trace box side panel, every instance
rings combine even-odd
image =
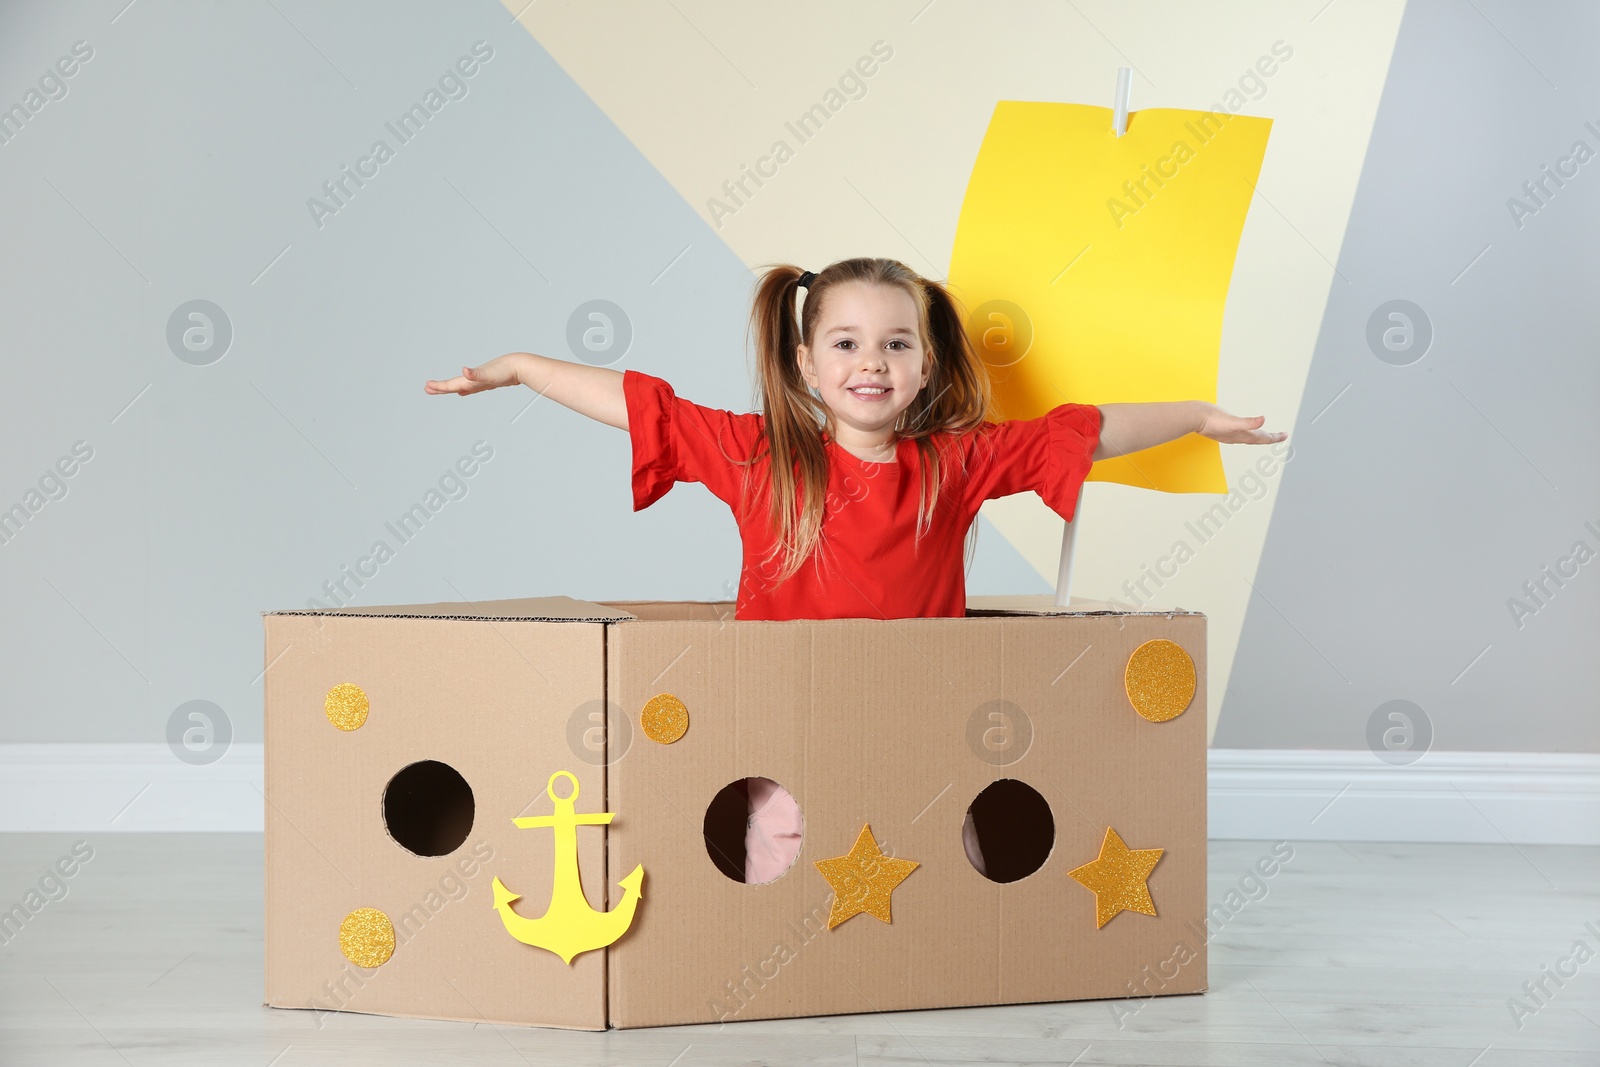
[[[603,810],[605,788],[600,758],[580,756],[568,743],[570,722],[603,706],[604,627],[600,624],[269,615],[266,682],[266,1002],[273,1006],[592,1029],[605,1027],[603,951],[578,956],[570,967],[552,953],[514,940],[495,908],[491,884],[497,876],[516,894],[515,912],[537,918],[549,902],[554,873],[553,838],[549,828],[516,829],[512,818],[552,813],[545,786],[554,770],[568,770],[579,782],[578,812]],[[393,956],[379,966],[358,966],[341,953],[341,922],[363,907],[383,911],[396,931]],[[330,691],[344,682],[360,686],[370,707],[364,723],[352,730],[336,729],[324,707]],[[587,899],[603,900],[603,830],[579,831],[578,862]],[[470,790],[470,805],[449,791],[449,775],[435,767],[420,768],[385,792],[400,771],[428,760],[454,769]],[[424,852],[454,846],[444,855],[419,855],[403,846],[390,829]]]
[[[1034,740],[1024,757],[991,773],[1025,780],[1045,795],[1055,820],[1055,846],[1037,874],[991,890],[997,941],[997,1003],[1199,992],[1206,988],[1206,708],[1205,617],[1197,614],[1090,619],[1009,620],[1005,623],[1006,697],[1028,713]],[[1174,642],[1187,652],[1195,671],[1195,692],[1185,711],[1167,722],[1152,722],[1135,713],[1124,681],[1130,656],[1140,645],[1158,638]],[[1163,850],[1146,882],[1156,916],[1124,910],[1096,928],[1096,894],[1067,873],[1098,858],[1108,828],[1114,829],[1129,850]]]
[[[617,626],[609,635],[608,678],[610,697],[632,717],[659,691],[677,695],[690,709],[690,730],[674,745],[655,744],[634,729],[626,752],[613,754],[608,790],[617,819],[609,839],[611,880],[642,862],[649,890],[633,930],[610,951],[610,1021],[628,1026],[1119,996],[1185,940],[1194,952],[1157,993],[1204,989],[1204,944],[1189,925],[1204,919],[1204,617],[1063,616],[876,622],[843,620],[784,626],[640,622]],[[769,777],[793,792],[804,815],[804,839],[795,867],[770,885],[742,885],[723,876],[708,858],[700,828],[716,791],[747,774]],[[1007,885],[987,880],[968,862],[961,842],[964,813],[981,790],[1004,777],[1021,781],[1041,793],[1054,821],[1054,843],[1041,869]],[[864,913],[827,928],[834,892],[813,863],[848,853],[866,823],[885,854],[920,863],[892,893],[890,925]],[[1165,849],[1149,881],[1157,916],[1124,912],[1097,930],[1094,895],[1066,873],[1097,858],[1108,825],[1134,849]],[[1197,695],[1182,716],[1158,725],[1135,715],[1124,689],[1124,668],[1135,647],[1158,636],[1181,644],[1196,662]]]

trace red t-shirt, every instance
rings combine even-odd
[[[632,490],[635,511],[651,505],[679,481],[700,482],[731,507],[739,525],[744,555],[734,617],[744,620],[955,617],[965,616],[964,538],[983,500],[1033,490],[1063,518],[1070,519],[1100,436],[1101,412],[1093,405],[1063,404],[1040,418],[989,423],[967,434],[937,433],[932,438],[939,450],[942,485],[930,527],[918,541],[915,536],[922,458],[916,441],[901,439],[895,463],[868,463],[826,438],[828,486],[818,552],[785,581],[773,582],[774,564],[762,565],[776,540],[769,519],[766,458],[749,467],[750,500],[745,501],[746,461],[763,442],[764,416],[708,408],[677,397],[667,381],[627,369],[624,386],[632,447]]]

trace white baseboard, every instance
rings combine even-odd
[[[1208,754],[1208,819],[1211,838],[1600,845],[1600,754],[1449,752],[1430,751],[1408,766],[1391,766],[1367,751],[1211,749]]]
[[[233,743],[217,762],[202,766],[187,765],[162,743],[0,744],[0,832],[263,831],[263,746],[259,743]]]
[[[1367,751],[1211,749],[1209,753],[1209,835],[1214,838],[1600,845],[1600,754],[1430,752],[1410,766],[1389,766]],[[261,831],[263,824],[262,745],[236,743],[214,764],[193,767],[180,761],[162,744],[0,744],[0,832]]]

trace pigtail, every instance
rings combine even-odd
[[[944,478],[945,464],[936,447],[934,435],[944,432],[958,435],[976,430],[993,415],[994,403],[989,376],[966,331],[962,309],[950,292],[938,282],[919,278],[925,311],[925,334],[933,365],[929,380],[911,407],[903,415],[899,435],[917,440],[924,475],[919,491],[918,536],[929,528]],[[969,535],[969,555],[972,539]]]
[[[755,295],[751,323],[755,336],[759,406],[764,414],[764,443],[751,462],[767,456],[767,506],[774,537],[774,554],[763,563],[763,573],[780,582],[794,573],[813,552],[820,537],[828,475],[826,456],[820,432],[833,430],[832,414],[811,392],[798,369],[797,350],[803,336],[796,312],[801,269],[790,265],[776,266],[762,276]]]
[[[993,396],[988,372],[972,344],[965,326],[963,310],[949,291],[937,281],[922,279],[921,285],[926,301],[928,346],[934,354],[934,368],[927,387],[906,414],[916,413],[902,432],[908,436],[944,431],[964,433],[977,429],[993,415]]]

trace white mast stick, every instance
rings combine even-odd
[[[1056,587],[1055,606],[1064,607],[1069,605],[1073,570],[1076,531],[1083,513],[1083,495],[1081,487],[1074,512],[1074,519],[1066,522],[1063,537]]]
[[[1083,495],[1081,487],[1074,512],[1074,519],[1066,522],[1063,535],[1054,605],[1062,607],[1069,606],[1074,565],[1076,532],[1082,516]],[[1131,83],[1131,68],[1121,66],[1118,70],[1113,119],[1113,131],[1120,138],[1126,131]]]
[[[1123,67],[1118,69],[1118,77],[1114,107],[1113,128],[1117,137],[1123,136],[1126,130],[1131,79],[1131,68]]]

